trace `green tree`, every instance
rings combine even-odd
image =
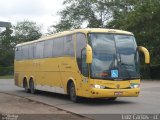
[[[13,39],[12,35],[13,31],[9,28],[5,28],[7,29],[3,31],[0,33],[0,75],[3,75],[9,73],[13,73],[12,70],[13,72],[13,67],[7,67],[9,66],[13,66],[14,52],[12,41]]]
[[[116,19],[115,19],[107,25],[111,28],[116,28],[130,31],[134,33],[137,39],[138,44],[141,45],[142,45],[148,48],[151,54],[151,63],[154,64],[160,64],[160,53],[159,55],[160,48],[159,44],[160,44],[160,22],[160,9],[159,4],[160,6],[160,1],[158,0],[141,0],[141,3],[137,2],[133,11],[128,12],[125,16],[122,16]]]
[[[35,40],[41,37],[42,35],[41,30],[41,26],[37,25],[35,22],[27,21],[24,21],[20,22],[16,22],[18,23],[14,26],[13,30],[14,28],[14,35],[16,44],[18,43],[30,41]]]
[[[96,27],[103,28],[108,27],[108,23],[109,23],[113,20],[119,20],[119,19],[135,9],[138,4],[139,4],[141,0],[137,1],[138,0],[65,0],[63,4],[66,6],[63,10],[59,12],[59,14],[61,17],[60,21],[58,24],[51,26],[55,28],[55,31],[53,32],[57,32],[71,29],[76,28],[87,27],[98,28]]]
[[[80,28],[85,26],[86,27],[104,27],[111,18],[112,13],[111,8],[110,6],[114,6],[113,1],[107,0],[71,0],[65,0],[63,4],[66,6],[63,10],[59,12],[59,14],[61,17],[60,22],[57,24],[52,26],[54,27],[56,32],[67,30],[75,28]]]
[[[14,48],[16,44],[20,43],[34,40],[40,38],[42,34],[40,31],[41,31],[41,27],[39,26],[34,22],[27,21],[17,22],[16,26],[12,27],[12,30],[11,28],[7,28],[3,31],[0,34],[0,75],[3,75],[13,73],[13,67],[11,67],[14,63]]]
[[[11,35],[13,31],[9,28],[5,28],[7,29],[1,33],[0,34],[0,57],[1,55],[0,60],[0,65],[3,66],[13,65],[13,60],[12,62],[13,58],[13,45],[11,44],[13,39],[13,37]]]

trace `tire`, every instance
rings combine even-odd
[[[30,91],[28,85],[26,78],[24,81],[24,85],[23,85],[26,93],[29,93]]]
[[[118,98],[116,97],[110,97],[112,98],[108,98],[108,100],[113,101],[114,101]]]
[[[69,92],[70,100],[74,102],[78,102],[79,98],[76,94],[76,90],[75,86],[73,82],[71,82],[69,86]]]
[[[31,94],[35,94],[36,90],[35,89],[34,82],[31,78],[29,85],[30,90]]]

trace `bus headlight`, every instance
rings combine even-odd
[[[139,88],[140,86],[140,84],[138,83],[131,83],[130,86],[132,88]]]
[[[94,84],[96,85],[92,85],[92,88],[104,89],[106,87],[102,85],[100,85]]]

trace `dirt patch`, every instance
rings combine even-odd
[[[0,115],[0,120],[6,120],[9,118],[16,120],[89,120],[88,118],[74,114],[71,113],[63,110],[58,109],[54,107],[36,102],[28,99],[15,96],[2,93],[0,93],[0,112],[2,115],[1,117]]]

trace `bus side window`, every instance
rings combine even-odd
[[[49,58],[50,57],[51,59],[53,52],[53,40],[48,40],[44,42],[44,58]]]
[[[43,52],[44,46],[44,42],[38,42],[36,45],[36,58],[43,58]]]
[[[34,46],[35,45],[31,44],[29,46],[29,57],[27,58],[32,59],[34,58]]]
[[[20,60],[21,58],[21,47],[17,47],[15,50],[15,60]]]
[[[63,37],[59,37],[61,38],[55,38],[53,41],[53,57],[60,57],[64,55],[64,52],[63,54],[64,50],[63,51],[64,47],[63,42]]]
[[[67,35],[69,36],[65,36],[64,39],[64,55],[69,56],[74,56],[74,38],[72,36],[74,35]]]
[[[86,49],[83,49],[82,52],[82,57],[81,55],[82,63],[82,68],[81,72],[86,78],[88,75],[88,69],[86,61]]]
[[[23,47],[22,45],[22,54],[23,52],[22,57],[23,60],[28,59],[29,53],[28,49],[29,51],[28,45],[24,45]]]

